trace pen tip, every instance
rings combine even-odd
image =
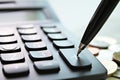
[[[77,53],[77,56],[78,58],[81,51],[81,49],[79,49]]]
[[[77,57],[79,57],[79,54],[77,54]]]
[[[79,48],[77,54],[77,58],[81,52],[86,46],[85,44],[80,43]]]

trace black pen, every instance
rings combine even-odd
[[[113,11],[117,4],[118,4],[119,0],[102,0],[99,5],[94,14],[90,21],[84,34],[80,43],[79,48],[77,53],[77,57],[83,49],[86,48],[86,47],[95,36],[99,31],[106,21],[110,15]]]

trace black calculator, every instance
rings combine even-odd
[[[103,65],[86,49],[82,51],[78,58],[77,56],[76,56],[78,48],[79,42],[75,37],[75,36],[68,31],[60,22],[47,0],[8,0],[8,2],[3,0],[3,3],[1,0],[0,9],[0,80],[105,80],[107,76],[107,72]]]

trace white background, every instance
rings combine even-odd
[[[75,34],[77,38],[81,38],[91,18],[97,7],[101,0],[49,0],[49,1],[55,12],[59,18],[62,24],[74,34]],[[120,3],[119,3],[107,21],[100,31],[97,36],[105,36],[112,37],[118,40],[119,42],[120,40]]]

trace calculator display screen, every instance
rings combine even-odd
[[[44,10],[25,10],[27,11],[21,10],[23,11],[14,11],[4,12],[0,12],[0,22],[7,22],[20,21],[32,21],[39,20],[43,20],[47,19],[47,18],[44,12],[42,11]]]

